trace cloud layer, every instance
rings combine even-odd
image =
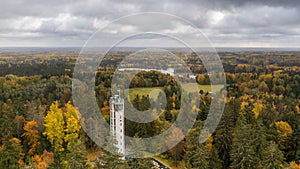
[[[219,0],[213,1],[201,0],[181,1],[177,0],[157,1],[144,0],[146,1],[130,0],[125,2],[118,0],[89,0],[85,1],[75,0],[55,0],[49,1],[27,0],[29,1],[21,0],[12,1],[6,0],[1,2],[0,29],[0,46],[81,46],[97,30],[103,27],[112,21],[122,16],[140,12],[165,12],[185,18],[201,29],[204,34],[211,40],[214,46],[223,47],[300,47],[300,1],[290,0],[268,0],[264,1],[258,0],[247,1],[239,0]],[[141,28],[136,28],[124,23],[118,28],[122,31],[134,31]],[[175,31],[176,34],[189,29],[179,25],[174,24],[174,29],[168,31]],[[164,23],[156,25],[149,25],[159,29],[164,29]],[[152,22],[148,20],[143,22]]]

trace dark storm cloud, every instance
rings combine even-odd
[[[250,1],[238,0],[197,0],[183,1],[177,0],[157,1],[143,0],[145,1],[129,0],[125,2],[120,0],[55,0],[48,1],[30,0],[16,0],[14,1],[6,0],[1,2],[0,11],[0,45],[14,46],[14,44],[21,45],[60,45],[64,44],[73,45],[82,45],[85,41],[93,32],[119,17],[139,12],[165,12],[185,18],[201,29],[212,41],[217,46],[255,45],[292,46],[296,47],[299,41],[300,27],[300,1],[296,0],[254,0]],[[148,29],[165,29],[166,25],[163,21],[153,26],[150,19],[146,21],[141,18],[132,22],[144,22]],[[131,31],[142,30],[145,28],[131,27],[130,22],[117,25],[124,31]],[[181,26],[174,24],[174,30]]]

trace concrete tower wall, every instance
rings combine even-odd
[[[110,130],[111,134],[115,140],[116,144],[115,146],[117,147],[119,153],[125,155],[125,142],[124,123],[124,99],[120,98],[120,96],[118,95],[116,95],[110,98]]]

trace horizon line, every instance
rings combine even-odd
[[[251,48],[249,49],[253,48],[272,49],[276,48],[287,49],[300,49],[300,47],[291,46],[291,47],[272,46],[268,47],[264,46],[251,46],[247,47],[243,46],[214,46],[211,48]],[[48,45],[50,46],[0,46],[0,48],[83,48],[83,46],[54,46]],[[159,46],[119,46],[116,48],[146,48],[144,47],[153,48],[159,48]],[[183,48],[185,47],[173,46],[162,46],[160,47],[167,48]],[[111,48],[107,46],[92,46],[87,48],[98,48],[96,47],[103,48]],[[198,47],[192,47],[195,48],[200,48]],[[205,47],[199,47],[202,48],[207,48]]]

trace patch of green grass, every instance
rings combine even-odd
[[[146,96],[148,95],[153,98],[157,98],[159,93],[159,90],[163,92],[163,87],[145,87],[143,88],[130,88],[130,89],[125,91],[125,92],[129,92],[129,97],[131,101],[134,99],[137,94],[141,96]],[[195,90],[193,89],[195,84],[193,83],[184,83],[183,86],[184,89],[189,92],[193,92]],[[198,91],[202,90],[205,92],[207,92],[211,91],[211,85],[197,85],[198,87]],[[214,85],[214,87],[216,91],[220,91],[223,86],[224,85]],[[151,91],[153,91],[153,90],[157,90],[154,92]],[[152,92],[152,93],[150,96],[150,94]]]
[[[133,100],[137,94],[141,96],[146,96],[148,95],[153,98],[157,98],[159,93],[158,91],[161,90],[163,93],[163,87],[151,87],[147,88],[130,88],[129,91],[127,90],[124,92],[128,92],[130,100],[133,101]],[[153,92],[151,91],[155,90],[155,92]],[[151,92],[151,96],[150,94]]]
[[[183,83],[183,87],[186,91],[190,92],[193,92],[194,90],[194,85],[196,84],[192,83],[185,83],[184,85]],[[198,91],[203,90],[204,92],[208,92],[211,91],[211,87],[213,86],[210,85],[198,85]],[[220,91],[221,89],[222,87],[223,89],[223,85],[214,85],[214,87],[216,91]]]

